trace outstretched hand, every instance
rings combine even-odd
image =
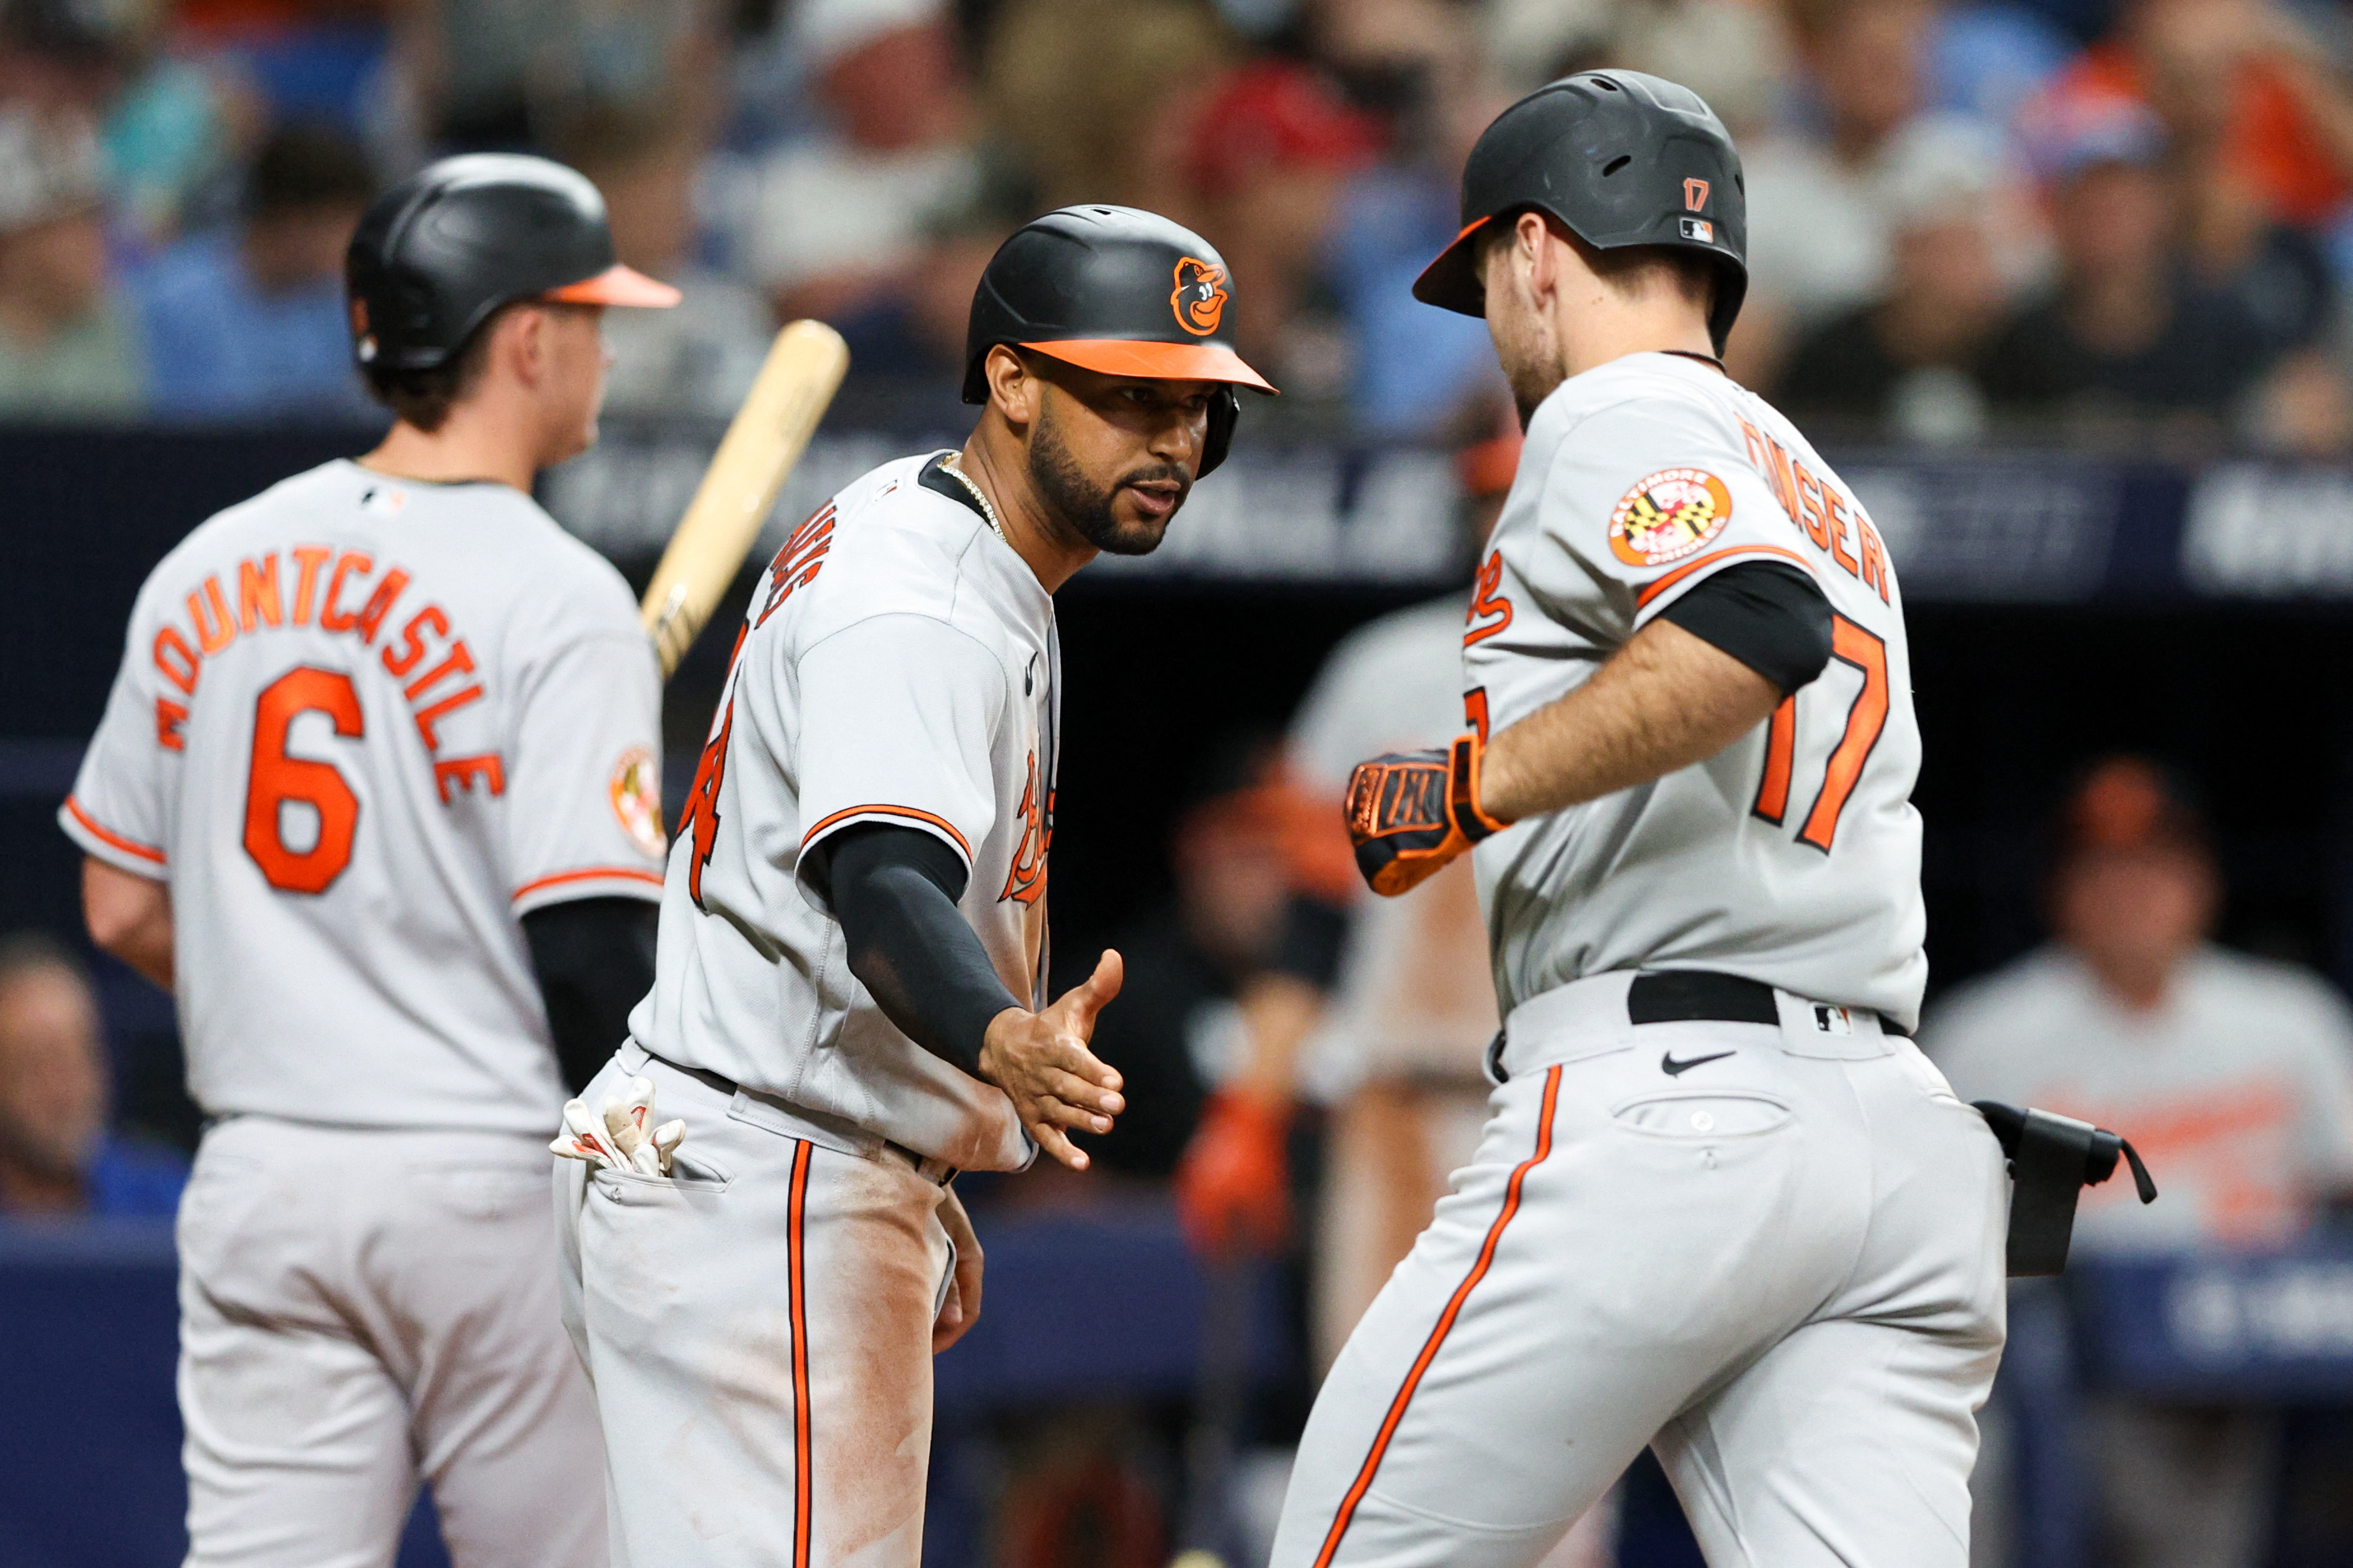
[[[1067,1129],[1105,1133],[1124,1107],[1121,1076],[1093,1055],[1089,1047],[1097,1015],[1121,991],[1124,964],[1116,951],[1104,951],[1092,976],[1037,1014],[1015,1006],[999,1013],[988,1025],[978,1060],[979,1077],[1001,1089],[1012,1101],[1021,1123],[1042,1148],[1071,1169],[1086,1170],[1091,1159],[1070,1141]]]

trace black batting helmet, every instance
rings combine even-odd
[[[1089,205],[1059,209],[1024,226],[997,248],[976,289],[970,318],[963,401],[977,405],[988,397],[983,365],[990,346],[1015,344],[1101,374],[1121,376],[1214,381],[1228,384],[1211,402],[1208,434],[1197,476],[1205,476],[1225,459],[1239,411],[1236,384],[1272,395],[1275,389],[1235,353],[1227,317],[1230,283],[1223,259],[1203,238],[1166,217],[1124,206]]]
[[[1465,163],[1459,237],[1422,272],[1412,291],[1422,301],[1476,317],[1484,313],[1483,286],[1476,267],[1475,237],[1491,220],[1528,209],[1546,212],[1596,250],[1650,245],[1696,251],[1713,258],[1720,277],[1708,327],[1720,353],[1746,289],[1745,190],[1739,156],[1724,124],[1697,95],[1677,84],[1630,69],[1586,71],[1548,84],[1507,108],[1482,133]]]
[[[660,308],[678,303],[678,290],[617,263],[604,202],[594,184],[574,170],[543,158],[513,154],[470,154],[441,160],[378,198],[362,218],[347,250],[346,273],[355,359],[364,369],[427,370],[444,364],[498,307],[521,300]]]

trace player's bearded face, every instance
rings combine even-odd
[[[1029,443],[1029,472],[1039,496],[1092,546],[1109,554],[1143,555],[1158,548],[1170,521],[1188,495],[1193,479],[1190,465],[1157,457],[1119,421],[1103,419],[1077,400],[1050,394],[1042,401]]]

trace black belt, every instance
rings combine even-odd
[[[1628,993],[1629,1019],[1634,1026],[1690,1020],[1778,1025],[1781,1018],[1774,987],[1760,982],[1714,971],[1647,971],[1635,975]],[[1882,1030],[1891,1034],[1906,1033],[1892,1020],[1880,1014]]]
[[[880,1141],[883,1148],[902,1159],[921,1175],[941,1186],[950,1185],[960,1173],[959,1169],[942,1161],[932,1159],[885,1137]],[[716,1072],[675,1062],[646,1049],[648,1058],[691,1078],[731,1100],[742,1090],[740,1084]]]
[[[1660,971],[1637,973],[1628,992],[1629,1020],[1635,1025],[1688,1021],[1712,1021],[1778,1025],[1780,1016],[1774,988],[1759,982],[1720,973],[1698,971]]]

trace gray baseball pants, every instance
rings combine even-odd
[[[1298,1456],[1272,1556],[1273,1568],[1523,1568],[1536,1562],[1647,1444],[1660,1455],[1713,1568],[1965,1568],[1976,1424],[2003,1344],[2007,1182],[1999,1144],[1918,1051],[1875,1019],[1777,994],[1781,1023],[1630,1023],[1622,973],[1548,992],[1513,1013],[1482,1148],[1352,1336],[1318,1396]]]
[[[937,1217],[942,1175],[863,1131],[744,1091],[727,1092],[629,1044],[583,1093],[595,1107],[640,1072],[654,1082],[656,1119],[688,1122],[671,1177],[649,1177],[558,1158],[554,1175],[565,1321],[590,1376],[607,1450],[607,1498],[614,1568],[918,1568],[933,1411],[931,1331],[953,1268],[952,1248]]]

